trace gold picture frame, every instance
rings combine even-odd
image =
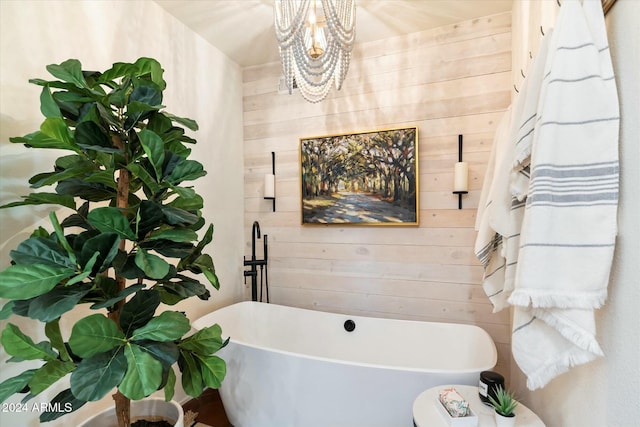
[[[419,202],[418,127],[406,127],[326,136],[300,138],[301,218],[302,225],[354,225],[377,226],[419,226]]]

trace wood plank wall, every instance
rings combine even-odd
[[[511,101],[511,13],[504,13],[396,38],[356,45],[348,74],[341,91],[330,93],[326,100],[318,104],[306,103],[299,94],[278,94],[277,86],[281,71],[279,62],[245,69],[243,77],[244,105],[245,253],[249,258],[251,251],[251,224],[259,220],[262,233],[269,236],[269,281],[271,302],[299,307],[358,315],[475,324],[488,331],[497,344],[499,354],[498,371],[509,374],[510,320],[507,311],[495,315],[481,287],[482,269],[473,255],[475,214],[496,125]],[[419,132],[420,227],[301,226],[299,138],[303,137],[364,131],[417,125]],[[458,134],[464,134],[464,160],[470,163],[469,194],[463,198],[463,210],[457,210],[457,197],[452,194],[454,164],[457,160]],[[271,211],[271,202],[263,199],[263,175],[271,170],[271,151],[276,152],[276,212]],[[250,298],[248,280],[244,297]],[[260,239],[257,251],[262,256],[262,243]]]

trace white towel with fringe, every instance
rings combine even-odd
[[[518,259],[520,229],[525,205],[523,201],[513,196],[510,190],[510,181],[514,162],[522,157],[523,147],[530,147],[538,106],[538,99],[544,71],[549,33],[542,41],[540,53],[531,64],[514,106],[513,111],[509,108],[497,128],[481,196],[476,225],[478,232],[474,250],[477,257],[484,267],[483,288],[493,305],[493,312],[496,313],[509,306],[508,299],[514,287],[515,277]],[[527,188],[529,176],[528,164],[518,170],[517,182]]]
[[[595,0],[584,0],[582,5],[576,0],[564,0],[550,43],[540,95],[537,121],[533,135],[530,157],[531,174],[521,232],[516,283],[508,302],[515,305],[512,344],[514,360],[527,376],[527,387],[532,390],[546,385],[550,380],[574,366],[588,362],[603,355],[597,342],[593,309],[600,307],[605,301],[617,230],[616,220],[618,196],[618,141],[619,107],[601,3]]]
[[[474,253],[483,266],[484,270],[482,285],[485,293],[493,304],[493,313],[499,312],[507,306],[508,295],[504,292],[504,275],[505,259],[503,255],[503,237],[491,224],[491,217],[496,207],[497,202],[494,198],[497,191],[496,170],[496,164],[502,164],[502,159],[507,149],[512,118],[511,106],[509,107],[503,116],[496,130],[489,161],[480,198],[475,228],[478,232],[474,248]]]

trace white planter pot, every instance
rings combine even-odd
[[[162,399],[156,398],[148,398],[143,400],[131,402],[131,419],[132,423],[138,419],[148,416],[165,418],[170,422],[175,422],[175,427],[184,427],[184,413],[182,407],[178,402],[172,401],[167,402]],[[82,423],[79,427],[118,427],[115,411],[115,405],[101,412]]]
[[[507,417],[495,412],[495,417],[496,427],[514,427],[515,425],[516,420],[516,416],[514,415],[510,417]]]

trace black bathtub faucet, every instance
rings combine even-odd
[[[251,289],[252,301],[258,301],[258,295],[257,290],[258,288],[258,265],[260,268],[260,282],[261,290],[262,292],[263,271],[267,264],[267,255],[268,251],[267,240],[267,235],[264,235],[264,247],[263,259],[256,259],[256,240],[261,238],[260,226],[258,221],[254,221],[252,227],[252,233],[251,242],[252,246],[251,251],[251,259],[247,260],[243,257],[245,267],[250,267],[250,269],[244,271],[245,283],[247,277],[251,277]],[[268,287],[267,289],[267,303],[268,301]]]

